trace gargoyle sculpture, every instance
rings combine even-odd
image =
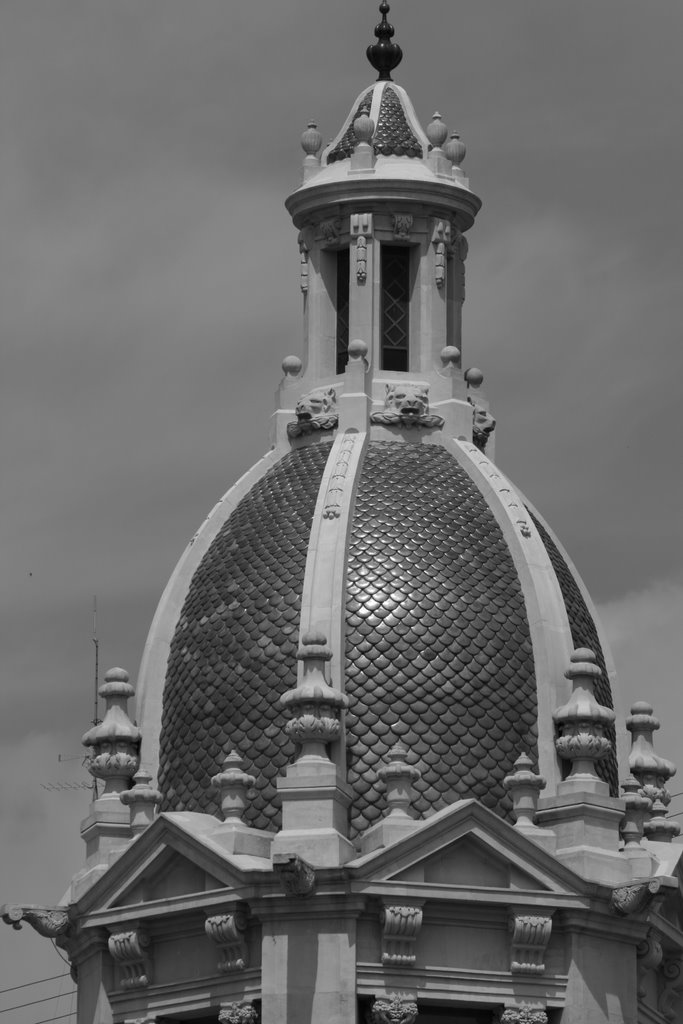
[[[372,413],[370,418],[372,423],[393,426],[401,426],[409,428],[433,428],[442,427],[444,423],[443,417],[429,413],[428,385],[408,382],[404,384],[387,384],[385,392],[385,406],[383,411]]]
[[[296,420],[287,424],[287,433],[289,438],[295,438],[315,431],[336,429],[338,422],[338,415],[336,409],[336,392],[333,387],[316,389],[303,396],[298,402],[295,408]]]
[[[490,435],[495,430],[496,424],[496,420],[484,406],[477,404],[468,397],[468,402],[473,406],[473,443],[480,451],[484,452]]]

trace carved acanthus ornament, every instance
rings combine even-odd
[[[663,951],[660,934],[654,929],[650,929],[646,937],[637,945],[638,971],[638,998],[642,1000],[646,994],[645,978],[649,971],[657,969],[663,960]]]
[[[664,959],[660,971],[664,981],[663,987],[658,1000],[658,1009],[668,1021],[680,1020],[676,1011],[680,995],[683,990],[683,962],[680,957],[670,959]]]
[[[422,923],[422,911],[421,907],[397,906],[385,906],[380,913],[380,922],[383,926],[382,943],[382,962],[386,964],[405,966],[413,965],[416,960],[415,945]]]
[[[330,479],[325,496],[323,519],[335,519],[340,517],[344,492],[347,482],[349,466],[358,438],[357,434],[347,433],[340,446],[333,473]]]
[[[627,916],[643,912],[648,909],[656,909],[651,906],[655,901],[660,902],[665,898],[666,891],[662,886],[661,879],[655,878],[646,880],[614,888],[610,900],[610,906],[613,911],[620,916]]]
[[[123,977],[121,981],[121,988],[126,989],[147,987],[151,981],[151,956],[150,952],[151,938],[143,928],[138,928],[111,934],[108,941],[109,952],[114,960],[122,969]]]
[[[548,1024],[548,1017],[546,1012],[541,1009],[524,1006],[517,1008],[506,1008],[500,1016],[499,1020],[500,1024]]]
[[[311,895],[315,889],[316,879],[314,868],[304,860],[296,854],[289,853],[285,854],[275,854],[273,858],[273,869],[278,876],[286,895],[301,897]]]
[[[341,218],[332,218],[320,222],[319,229],[322,236],[326,243],[331,244],[335,243],[338,241],[341,229]]]
[[[406,213],[397,213],[393,215],[393,233],[396,238],[403,240],[408,240],[413,226],[413,215]]]
[[[55,938],[68,934],[70,923],[67,910],[27,905],[3,905],[1,909],[2,920],[16,930],[20,930],[25,923],[31,926],[39,935],[49,938]]]
[[[391,999],[376,999],[368,1015],[368,1024],[414,1024],[418,1014],[418,1008],[415,1002],[397,998]]]
[[[545,972],[544,956],[551,935],[552,923],[552,914],[525,914],[513,910],[510,915],[509,928],[511,935],[511,973],[540,975]]]
[[[312,633],[304,635],[297,657],[304,665],[303,678],[300,685],[286,692],[280,699],[280,704],[292,712],[292,717],[285,727],[285,732],[302,747],[299,760],[322,757],[328,759],[327,746],[339,736],[341,729],[341,713],[349,704],[348,697],[328,685],[325,676],[325,664],[333,657],[325,636]]]
[[[355,240],[356,260],[356,279],[359,284],[364,284],[367,278],[367,251],[368,239],[372,238],[373,228],[373,216],[370,212],[363,214],[352,214],[350,218],[350,237]]]
[[[298,235],[298,242],[300,257],[300,290],[304,293],[308,292],[309,259],[309,248],[304,231],[300,231]]]
[[[451,226],[450,222],[443,220],[435,220],[432,236],[432,241],[435,251],[435,282],[438,288],[444,288],[446,281],[446,273],[447,251],[451,249]]]
[[[560,757],[571,762],[571,771],[566,781],[591,786],[599,783],[594,764],[607,756],[611,749],[611,741],[606,734],[615,719],[614,711],[598,704],[594,695],[594,685],[601,675],[594,652],[586,648],[581,648],[572,652],[565,676],[573,682],[573,692],[567,704],[555,711],[553,716],[558,732],[555,742],[556,749]]]
[[[380,412],[373,412],[370,417],[371,423],[381,425],[423,429],[441,428],[444,424],[443,417],[429,413],[429,390],[426,384],[407,382],[400,384],[386,384],[384,410]]]
[[[220,1011],[218,1017],[219,1024],[259,1024],[260,1017],[258,1012],[252,1003],[244,1002],[239,1003],[235,1002],[223,1006]]]
[[[336,390],[330,387],[314,389],[299,400],[295,408],[296,420],[287,424],[287,431],[288,437],[293,438],[318,431],[335,429],[338,425],[337,402]]]
[[[237,908],[234,913],[210,916],[205,920],[205,931],[208,937],[220,948],[222,956],[216,967],[220,973],[242,970],[248,965],[248,949],[245,937],[247,922],[247,914],[244,908]]]

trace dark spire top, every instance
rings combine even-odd
[[[399,45],[390,41],[394,34],[394,27],[387,22],[387,14],[391,8],[386,0],[382,0],[379,6],[382,17],[382,21],[375,28],[374,32],[379,42],[370,45],[367,49],[367,57],[372,66],[379,72],[378,81],[391,81],[391,71],[398,66],[402,59],[402,51]]]

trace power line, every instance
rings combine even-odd
[[[68,976],[69,972],[62,973],[63,974],[42,979],[0,990],[0,995],[20,989],[39,985],[53,980],[57,980]]]
[[[41,1003],[63,998],[63,997],[75,994],[76,990],[72,990],[71,992],[62,993],[56,996],[46,997],[23,1004],[19,1004],[14,1006],[0,1009],[0,1013],[10,1012],[9,1011],[23,1008]]]
[[[45,1019],[41,1021],[35,1022],[35,1024],[52,1024],[53,1021],[62,1020],[76,1015],[76,1011],[70,1011],[72,1012],[63,1015]]]

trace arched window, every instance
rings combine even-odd
[[[349,277],[350,269],[349,248],[337,251],[336,256],[336,294],[335,298],[336,320],[336,373],[339,374],[344,372],[348,359],[349,328]]]

